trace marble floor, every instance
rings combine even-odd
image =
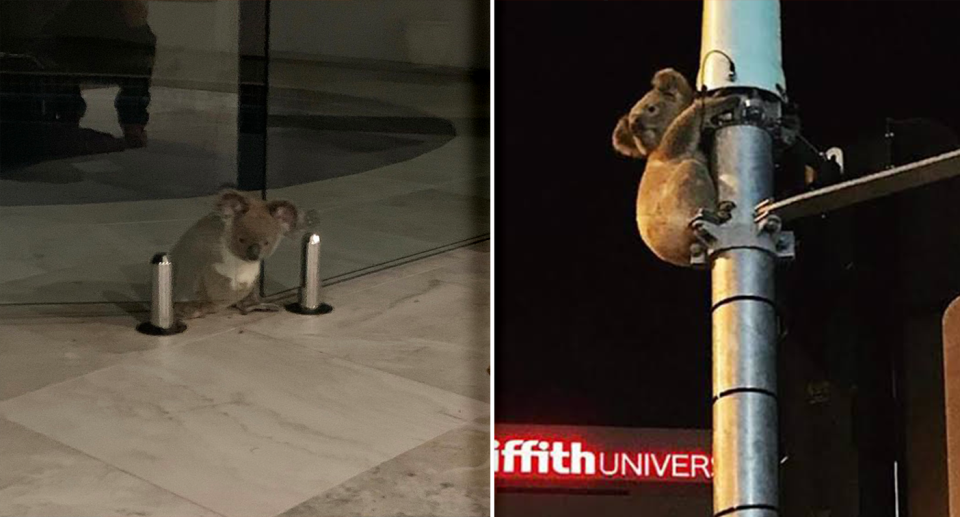
[[[132,330],[141,314],[128,314],[117,304],[0,307],[0,516],[223,516],[227,517],[405,515],[469,516],[489,515],[489,246],[485,241],[330,285],[324,295],[336,310],[319,318],[288,314],[222,314],[192,321],[184,334],[159,338],[141,335]]]

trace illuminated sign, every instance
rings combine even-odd
[[[580,441],[521,439],[498,440],[494,439],[494,472],[497,477],[521,476],[526,477],[541,477],[550,479],[596,477],[621,480],[710,482],[712,475],[712,460],[708,454],[685,452],[605,451],[588,450]]]
[[[713,463],[709,453],[682,445],[672,445],[662,442],[649,446],[638,440],[603,440],[596,437],[572,436],[561,436],[554,432],[537,435],[529,432],[522,433],[499,434],[493,441],[493,466],[495,477],[500,484],[520,483],[537,485],[552,484],[571,484],[615,482],[619,483],[652,482],[708,483],[712,480]]]

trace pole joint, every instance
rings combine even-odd
[[[779,217],[771,214],[757,215],[753,225],[735,224],[728,224],[730,219],[729,212],[737,207],[732,201],[721,202],[716,213],[701,210],[689,224],[697,241],[691,247],[691,265],[705,267],[716,254],[732,249],[745,248],[761,250],[772,255],[778,259],[784,261],[793,259],[795,255],[795,240],[793,232],[784,231]]]

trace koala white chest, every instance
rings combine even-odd
[[[252,262],[243,260],[232,254],[225,246],[221,246],[221,260],[213,266],[214,270],[231,281],[231,288],[235,291],[248,289],[256,281],[260,271],[260,265],[259,261]]]

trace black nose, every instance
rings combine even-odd
[[[246,254],[249,260],[255,260],[259,258],[261,250],[260,246],[255,244],[248,247]]]

